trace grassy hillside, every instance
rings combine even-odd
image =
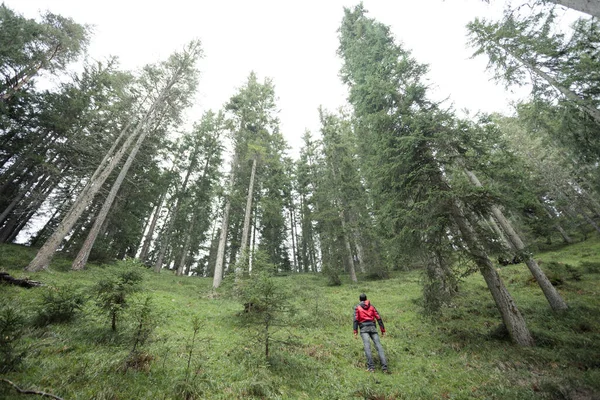
[[[29,278],[43,282],[49,287],[29,289],[0,285],[0,307],[5,322],[10,309],[23,318],[13,341],[5,334],[2,345],[23,358],[15,363],[16,370],[3,373],[2,377],[25,389],[48,392],[66,399],[236,399],[249,398],[282,399],[600,399],[600,242],[595,239],[539,255],[539,260],[571,307],[567,313],[554,315],[523,264],[500,268],[500,272],[525,317],[538,345],[534,349],[513,346],[501,331],[499,315],[479,273],[465,278],[454,304],[435,319],[422,315],[420,272],[394,272],[392,279],[329,287],[321,275],[296,275],[273,278],[278,286],[287,290],[295,311],[274,333],[276,340],[267,364],[263,346],[254,340],[260,328],[245,325],[242,304],[233,294],[233,282],[227,277],[222,288],[213,293],[210,279],[174,277],[169,271],[158,275],[140,267],[143,290],[131,295],[131,307],[124,310],[124,318],[119,320],[116,333],[111,330],[109,319],[95,303],[92,289],[98,282],[117,275],[125,266],[90,266],[85,272],[68,272],[69,261],[58,259],[49,272],[30,274]],[[365,292],[383,316],[388,333],[382,340],[392,374],[366,373],[362,342],[352,336],[352,310],[361,292]],[[87,300],[74,321],[66,323],[39,324],[39,311],[45,295],[81,292]],[[16,277],[26,276],[21,269],[33,255],[30,249],[17,246],[1,246],[0,269]],[[147,341],[131,356],[139,321],[150,321],[154,328]],[[0,399],[25,399],[7,383],[0,381]],[[139,315],[149,293],[153,312],[146,320]],[[194,338],[194,320],[199,330]]]

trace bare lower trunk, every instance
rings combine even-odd
[[[226,242],[228,230],[230,207],[231,207],[230,194],[225,196],[225,204],[222,221],[220,238],[218,246],[213,279],[213,288],[218,288],[222,282]],[[230,174],[229,189],[231,192],[235,179],[235,169],[237,162],[237,154],[232,161]]]
[[[454,202],[451,204],[453,217],[472,256],[484,278],[509,333],[514,342],[522,346],[534,346],[534,341],[521,314],[485,251],[477,239],[476,234],[460,207]]]
[[[350,277],[353,282],[357,282],[357,278],[355,268],[353,256],[351,247],[350,242],[348,236],[346,225],[344,212],[342,211],[340,214],[340,219],[341,219],[343,235],[348,259],[348,263],[349,267]]]
[[[588,14],[600,19],[600,2],[597,0],[548,0],[554,3]]]
[[[157,258],[154,265],[154,272],[158,273],[162,271],[164,259],[167,251],[170,239],[172,228],[177,210],[177,199],[175,205],[170,211],[167,218],[167,225],[163,231],[163,236],[161,239],[158,253]]]
[[[568,233],[564,230],[560,224],[556,222],[552,226],[560,233],[562,237],[564,242],[568,244],[572,244],[573,242],[572,238],[568,235]],[[551,212],[545,204],[541,201],[543,207],[546,212],[546,213],[551,220],[554,220],[556,217]]]
[[[32,188],[36,181],[32,180],[28,185],[27,187],[20,191],[10,204],[8,205],[0,215],[0,226],[1,226],[8,216],[22,199],[28,191]]]
[[[101,165],[97,168],[89,182],[78,196],[71,208],[53,233],[44,244],[37,253],[35,257],[25,269],[28,271],[38,271],[47,268],[55,252],[58,248],[65,237],[71,230],[79,218],[88,206],[128,149],[133,141],[144,126],[146,121],[142,120],[138,124],[134,130],[125,141],[121,147],[105,166]],[[154,111],[155,107],[151,107],[145,117],[150,118],[150,113]]]
[[[527,266],[539,285],[553,310],[558,311],[564,310],[568,308],[566,303],[551,283],[530,253],[526,251],[526,247],[520,237],[498,207],[494,205],[491,208],[492,214],[501,227],[510,243],[524,258]],[[472,171],[466,170],[465,171],[470,180],[476,187],[482,187],[481,183]]]
[[[227,197],[223,213],[220,238],[218,246],[213,281],[213,288],[218,288],[222,281],[223,277],[223,273],[225,250],[227,235],[228,224],[230,208],[230,201],[229,197]]]
[[[250,224],[252,212],[252,205],[255,180],[256,171],[257,165],[257,161],[256,156],[253,160],[251,174],[247,196],[246,208],[245,209],[244,221],[240,251],[241,257],[248,257],[247,250],[248,242],[251,228]],[[236,271],[236,280],[238,279],[240,274],[243,272],[239,266]]]
[[[358,230],[359,229],[353,229],[353,234],[355,242],[355,247],[356,247],[359,269],[361,273],[365,273],[366,272],[365,267],[365,259],[363,247],[361,243],[361,236]]]
[[[112,186],[110,191],[94,223],[72,265],[72,270],[80,270],[84,269],[90,254],[92,248],[100,231],[101,227],[106,219],[118,192],[139,150],[149,131],[150,127],[147,127],[139,136],[130,153],[120,172]]]
[[[191,238],[194,227],[195,219],[195,215],[193,215],[192,220],[187,229],[185,242],[182,251],[181,257],[176,273],[177,276],[180,276],[184,274],[185,267],[187,262],[187,258],[191,241]]]
[[[586,212],[580,209],[577,209],[577,211],[580,215],[584,216],[583,217],[589,225],[591,225],[599,234],[600,232],[600,228],[596,222],[591,218],[588,216]]]
[[[570,101],[576,104],[593,119],[596,123],[600,124],[600,111],[595,106],[590,104],[586,99],[582,99],[579,95],[570,90],[569,88],[564,86],[551,76],[542,70],[511,51],[507,48],[503,47],[505,51],[521,63],[532,72],[545,80],[553,87],[565,96]],[[574,3],[574,0],[567,0],[565,1],[561,1],[561,3]],[[584,0],[580,0],[579,2],[586,1]]]
[[[292,226],[292,233],[295,239],[295,245],[296,261],[295,259],[297,271],[300,272],[303,267],[301,263],[300,251],[298,241],[298,230],[297,223],[296,214],[294,211],[292,214],[293,221]]]
[[[160,213],[168,187],[161,195],[157,204],[145,237],[142,246],[139,257],[141,261],[146,263],[152,239]]]
[[[299,272],[298,267],[297,260],[296,241],[294,227],[294,215],[292,207],[291,206],[289,211],[290,217],[290,232],[292,248],[292,270],[295,272]]]

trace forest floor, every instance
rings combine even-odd
[[[1,356],[14,362],[13,370],[0,374],[0,399],[23,399],[13,385],[23,389],[49,393],[64,399],[410,399],[562,399],[583,400],[600,399],[600,239],[590,240],[535,255],[571,308],[567,312],[554,314],[523,264],[498,268],[536,340],[536,347],[524,348],[513,345],[500,328],[500,317],[480,274],[474,273],[461,280],[459,296],[435,318],[424,315],[422,303],[422,274],[418,271],[395,271],[389,280],[364,280],[355,285],[344,279],[343,285],[331,288],[321,274],[296,274],[273,278],[278,286],[289,291],[289,300],[295,311],[270,329],[273,339],[267,360],[261,327],[245,324],[243,303],[236,297],[232,278],[227,276],[220,290],[212,291],[212,278],[177,277],[167,270],[157,274],[138,266],[143,278],[141,291],[130,295],[130,307],[124,309],[113,333],[108,317],[96,303],[93,289],[99,281],[109,280],[130,264],[91,266],[80,272],[69,272],[70,260],[57,257],[49,271],[29,274],[22,271],[35,250],[17,245],[0,246],[0,269],[18,278],[28,277],[47,285],[30,289],[0,284]],[[382,340],[392,375],[366,372],[362,342],[352,336],[352,310],[361,292],[365,292],[384,318],[387,333]],[[82,306],[71,322],[40,324],[40,315],[48,316],[70,302]],[[147,297],[152,313],[143,312]],[[77,292],[84,303],[78,303],[73,294]]]

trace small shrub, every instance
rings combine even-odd
[[[151,364],[154,359],[152,355],[143,351],[139,351],[135,351],[130,353],[126,359],[124,365],[124,371],[131,369],[138,371],[149,372]]]
[[[44,291],[37,315],[34,322],[36,326],[45,326],[54,323],[64,323],[72,321],[77,315],[85,303],[86,297],[79,289],[72,286],[66,286],[64,287],[48,288]]]
[[[569,264],[565,264],[565,269],[568,274],[569,274],[569,278],[572,280],[579,281],[582,279],[582,274],[580,271]]]
[[[489,332],[489,337],[494,340],[506,341],[510,341],[510,335],[508,330],[505,324],[501,323],[501,324],[497,325],[494,329]]]
[[[580,263],[580,268],[581,268],[587,273],[600,273],[600,262],[597,262],[585,261]]]
[[[116,331],[118,318],[123,310],[128,307],[128,298],[130,294],[139,290],[139,285],[143,278],[142,273],[138,270],[131,269],[119,273],[115,276],[99,281],[96,286],[95,291],[97,295],[97,305],[109,315],[111,322],[111,330]]]
[[[137,308],[134,313],[135,323],[136,323],[135,327],[133,344],[132,353],[136,352],[138,348],[145,345],[155,328],[155,316],[152,305],[152,298],[148,294],[144,300]]]
[[[14,370],[18,367],[25,355],[25,352],[18,352],[18,343],[23,333],[25,325],[24,319],[14,307],[6,306],[0,309],[0,371],[2,373]]]
[[[268,262],[268,257],[263,253],[259,251],[255,257],[252,274],[238,283],[237,291],[239,299],[246,311],[240,314],[243,325],[252,329],[255,333],[254,338],[264,350],[265,359],[268,363],[270,349],[273,339],[274,331],[285,325],[285,319],[294,312],[290,302],[291,297],[287,290],[272,276],[275,269],[272,264]]]
[[[336,269],[332,267],[325,265],[324,265],[322,270],[323,274],[327,277],[327,285],[330,286],[341,286],[342,282]]]
[[[204,392],[198,382],[191,381],[191,382],[184,381],[180,381],[174,385],[174,390],[175,398],[186,400],[192,400],[201,399],[205,397]]]

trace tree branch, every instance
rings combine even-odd
[[[32,394],[39,395],[45,397],[49,397],[53,399],[60,400],[64,400],[63,398],[47,393],[39,391],[30,390],[26,390],[22,389],[8,379],[1,379],[1,381],[5,382],[12,386],[18,393],[27,394]]]

